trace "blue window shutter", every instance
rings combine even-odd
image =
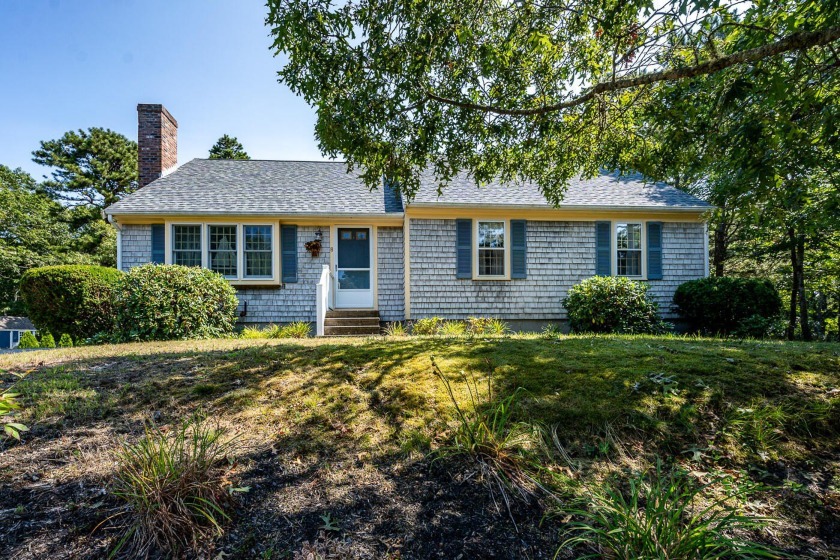
[[[468,279],[472,277],[472,220],[468,219],[456,219],[456,277],[460,279]]]
[[[151,262],[157,264],[165,264],[165,226],[162,224],[156,224],[151,226]]]
[[[298,262],[297,247],[297,225],[283,225],[281,228],[281,253],[282,281],[285,283],[297,283],[297,266]]]
[[[510,226],[511,230],[510,234],[511,244],[511,279],[523,279],[527,277],[526,262],[527,259],[526,220],[510,220]]]
[[[661,241],[662,233],[662,222],[647,222],[647,278],[650,280],[660,280],[663,278],[662,255],[662,245]]]
[[[607,221],[596,222],[596,275],[601,276],[611,276],[611,237],[612,231],[611,222]]]

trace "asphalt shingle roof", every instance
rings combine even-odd
[[[605,173],[590,179],[572,179],[562,199],[561,208],[578,207],[602,208],[606,207],[627,208],[670,208],[685,209],[710,207],[706,202],[666,184],[646,182],[640,174],[621,176],[615,173]],[[432,174],[425,174],[421,183],[421,187],[413,202],[426,205],[438,204],[447,206],[478,205],[539,207],[552,207],[535,184],[513,185],[496,182],[479,187],[466,175],[457,177],[443,189],[442,195],[438,197],[436,183]]]
[[[317,215],[384,215],[403,212],[403,202],[398,193],[387,186],[370,192],[357,174],[347,174],[344,162],[269,161],[265,160],[213,160],[195,159],[107,208],[108,214],[156,214]],[[688,194],[663,184],[645,183],[641,176],[620,177],[614,174],[603,174],[592,179],[573,180],[567,190],[561,207],[584,208],[650,208],[701,209],[709,207],[706,203]],[[422,176],[421,187],[414,201],[417,205],[471,206],[551,207],[534,184],[508,185],[496,183],[479,187],[466,175],[459,176],[446,186],[441,197],[437,196],[437,183],[430,172]]]
[[[35,328],[31,321],[27,317],[5,316],[0,316],[0,330],[35,330]]]
[[[241,215],[298,214],[345,215],[358,214],[380,215],[403,212],[400,196],[391,188],[379,188],[371,192],[357,175],[347,174],[345,164],[341,162],[272,161],[268,160],[217,160],[193,159],[173,172],[156,180],[106,209],[109,214],[234,214]]]

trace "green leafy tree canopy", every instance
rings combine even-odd
[[[245,151],[243,145],[239,142],[237,138],[224,134],[211,148],[209,154],[209,159],[221,159],[244,160],[250,160],[249,156]]]
[[[661,86],[729,70],[743,74],[762,62],[805,51],[836,66],[836,44],[840,36],[840,2],[832,0],[546,0],[465,2],[461,0],[426,2],[382,0],[268,0],[268,20],[276,52],[289,60],[279,72],[280,80],[317,109],[316,137],[325,155],[346,157],[349,169],[359,167],[368,186],[375,187],[385,175],[396,182],[409,200],[418,187],[420,172],[430,167],[442,187],[457,173],[467,171],[479,184],[494,179],[537,182],[552,203],[559,203],[568,180],[577,175],[594,175],[605,166],[629,170],[633,157],[650,138],[638,114],[657,100],[656,93]]]

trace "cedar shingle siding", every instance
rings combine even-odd
[[[316,287],[321,275],[322,267],[329,264],[330,246],[330,228],[326,226],[297,226],[297,249],[298,255],[297,282],[285,284],[283,290],[276,287],[266,288],[237,288],[237,295],[240,301],[240,311],[244,310],[244,302],[248,301],[248,314],[239,321],[246,323],[287,323],[295,321],[316,322]],[[315,233],[319,228],[323,234],[321,255],[313,258],[303,245],[314,238]]]
[[[563,222],[527,221],[527,278],[507,281],[456,279],[455,220],[411,219],[410,227],[411,291],[411,314],[413,319],[432,316],[448,318],[464,318],[468,316],[493,316],[508,320],[531,319],[559,320],[566,317],[561,302],[570,286],[589,276],[595,275],[595,222]]]
[[[403,233],[402,227],[378,227],[377,231],[378,287],[378,307],[382,321],[400,321],[405,318],[404,303],[404,256]]]
[[[509,320],[562,320],[567,317],[561,303],[571,285],[595,274],[595,222],[543,221],[527,221],[527,278],[504,281],[461,279],[456,278],[455,220],[411,218],[411,312],[414,319],[436,315],[447,318],[462,318],[473,315],[494,316]],[[319,257],[313,259],[302,245],[313,238],[318,226],[299,226],[297,239],[298,253],[298,282],[279,288],[237,288],[241,311],[248,301],[248,315],[241,320],[248,323],[285,323],[299,320],[315,322],[315,289],[323,265],[329,264],[331,232],[328,226],[319,226],[323,233],[323,248]],[[671,309],[672,294],[681,283],[705,275],[704,225],[700,223],[682,223],[664,222],[662,226],[662,249],[663,279],[650,281],[652,292],[666,318],[676,318]],[[377,232],[378,292],[377,308],[383,321],[404,320],[404,262],[403,230],[399,227],[378,227]],[[125,225],[122,231],[123,270],[151,261],[151,226]]]
[[[121,232],[122,244],[122,270],[125,271],[135,266],[148,263],[152,261],[152,250],[151,225],[132,225],[128,224],[122,226]]]

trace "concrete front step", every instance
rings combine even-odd
[[[379,314],[378,310],[369,310],[363,309],[359,310],[355,309],[331,309],[326,312],[326,318],[341,318],[360,317],[369,318],[374,317],[378,318]]]
[[[325,320],[325,327],[332,326],[364,326],[379,327],[380,322],[378,317],[327,317]]]
[[[329,326],[325,325],[324,330],[325,336],[359,336],[380,335],[380,329],[378,324],[375,326]]]

